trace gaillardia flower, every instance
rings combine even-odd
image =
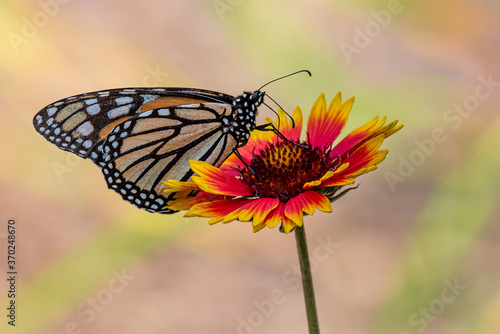
[[[219,222],[227,223],[236,220],[244,222],[252,220],[253,232],[259,231],[266,226],[273,228],[280,224],[282,232],[289,233],[296,226],[302,226],[304,213],[312,216],[316,209],[325,212],[332,212],[331,202],[353,188],[348,188],[337,194],[338,190],[355,182],[355,178],[376,169],[378,164],[384,160],[389,150],[378,150],[385,139],[400,130],[404,125],[397,125],[397,120],[385,125],[385,117],[381,119],[377,116],[367,123],[353,131],[334,145],[348,119],[354,101],[352,97],[343,103],[339,92],[327,108],[325,96],[321,94],[312,107],[307,124],[307,136],[305,141],[300,140],[302,129],[302,112],[298,106],[291,115],[295,122],[295,128],[282,110],[278,112],[279,125],[267,118],[266,123],[272,122],[287,141],[280,138],[273,132],[253,131],[247,144],[238,151],[251,170],[237,157],[233,154],[218,168],[201,161],[190,161],[190,165],[195,174],[190,182],[180,182],[172,180],[165,183],[169,188],[165,192],[186,192],[199,190],[195,197],[181,197],[169,202],[167,207],[174,210],[188,210],[185,217],[210,217],[210,225]]]

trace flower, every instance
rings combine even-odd
[[[298,106],[291,115],[295,122],[295,127],[282,110],[277,113],[280,124],[267,118],[265,123],[272,123],[287,140],[281,138],[271,131],[253,131],[247,144],[238,150],[247,167],[234,153],[218,168],[201,161],[190,161],[190,166],[195,174],[190,182],[181,182],[170,180],[164,184],[169,188],[165,192],[180,192],[187,193],[193,190],[199,190],[195,197],[181,197],[168,202],[167,207],[174,210],[188,210],[185,217],[210,217],[209,224],[221,222],[226,223],[236,220],[244,222],[252,221],[253,231],[257,232],[266,226],[273,228],[279,225],[283,233],[289,233],[296,226],[302,226],[304,213],[311,216],[317,209],[324,212],[332,212],[331,202],[335,200],[353,188],[348,188],[337,194],[338,190],[355,182],[355,178],[376,169],[378,164],[384,160],[389,150],[378,150],[385,139],[401,129],[404,125],[397,125],[397,120],[384,126],[386,118],[374,117],[371,121],[356,129],[334,145],[347,121],[355,98],[349,99],[343,103],[339,92],[327,108],[324,94],[320,95],[313,105],[307,124],[307,137],[305,141],[299,141],[302,130],[302,112]]]

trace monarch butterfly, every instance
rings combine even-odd
[[[173,179],[186,182],[193,174],[188,164],[189,160],[202,160],[218,167],[233,152],[238,155],[237,149],[245,145],[254,129],[279,132],[272,124],[256,125],[257,108],[263,103],[265,93],[260,90],[269,83],[300,72],[310,72],[303,70],[274,80],[252,92],[246,92],[236,97],[214,91],[188,88],[126,88],[92,92],[65,98],[47,106],[35,115],[33,122],[35,129],[50,142],[62,149],[91,160],[101,168],[108,186],[121,195],[123,199],[146,211],[167,214],[175,212],[164,207],[176,194],[165,194],[162,181]]]

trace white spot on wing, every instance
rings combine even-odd
[[[122,89],[124,90],[120,91],[120,94],[130,94],[135,93],[136,90],[134,89]]]
[[[170,110],[168,109],[160,109],[157,111],[158,115],[163,116],[169,116],[170,114]]]
[[[146,111],[140,114],[139,113],[139,117],[148,117],[152,114],[153,110],[148,110],[150,111]]]
[[[133,100],[133,98],[131,97],[118,97],[120,98],[116,98],[115,101],[118,105],[122,105],[131,103]]]
[[[146,95],[142,95],[143,99],[144,99],[144,103],[146,103],[154,100],[159,97],[157,96],[159,95],[154,95],[148,94]]]
[[[130,103],[129,105],[127,105],[119,107],[113,109],[108,112],[108,117],[111,119],[119,117],[127,114],[131,107]]]
[[[90,115],[94,115],[100,112],[100,108],[99,104],[95,104],[86,108],[87,113]]]
[[[92,142],[91,140],[87,140],[81,145],[84,147],[88,149],[89,148],[92,146]]]
[[[94,131],[94,128],[90,121],[87,121],[79,126],[75,131],[79,133],[84,136],[88,136],[90,134]]]
[[[47,113],[49,116],[53,116],[58,109],[59,108],[53,107],[47,109]]]
[[[98,100],[95,98],[91,98],[93,99],[89,99],[85,100],[85,102],[88,106],[89,105],[97,103]]]

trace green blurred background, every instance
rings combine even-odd
[[[345,98],[357,96],[347,131],[380,114],[402,121],[406,128],[383,144],[391,151],[379,170],[359,179],[360,187],[334,204],[334,214],[317,213],[305,220],[314,267],[313,272],[322,333],[362,334],[465,333],[500,333],[500,193],[500,88],[500,3],[494,0],[378,1],[255,1],[233,0],[199,1],[76,1],[58,0],[24,1],[3,0],[0,4],[1,47],[0,52],[0,145],[1,278],[6,276],[7,219],[14,218],[17,224],[17,327],[7,326],[7,279],[0,279],[0,333],[46,334],[51,333],[305,333],[307,329],[302,293],[298,283],[295,238],[267,229],[253,235],[248,223],[208,226],[207,220],[148,214],[128,204],[107,188],[99,168],[48,143],[32,129],[32,118],[41,108],[59,99],[76,94],[110,88],[144,86],[184,86],[216,90],[235,95],[295,70],[309,69],[314,76],[297,76],[266,87],[267,92],[290,112],[298,104],[307,114],[316,97],[323,91],[330,100],[340,90]],[[260,120],[273,114],[262,108]]]

